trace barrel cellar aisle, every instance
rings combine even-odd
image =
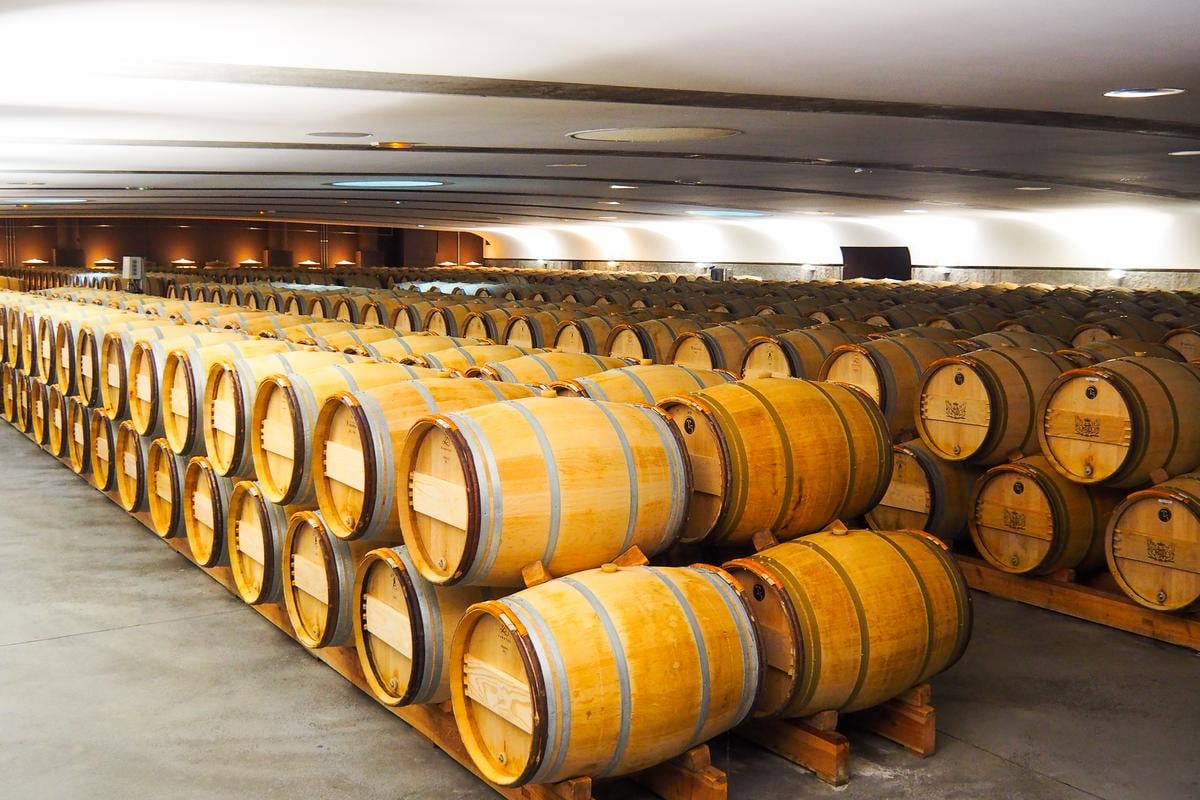
[[[301,649],[81,480],[7,425],[0,427],[0,609],[0,763],[11,797],[88,796],[227,798],[304,795],[315,787],[365,798],[448,796],[485,799],[496,794]],[[837,797],[954,798],[970,796],[1041,798],[1178,798],[1195,792],[1189,777],[1200,749],[1193,738],[1175,736],[1200,715],[1200,697],[1181,688],[1195,682],[1196,656],[1185,650],[975,593],[975,636],[962,662],[932,681],[939,714],[938,756],[918,763],[899,747],[869,734],[851,731],[854,779]],[[713,744],[714,763],[729,772],[733,798],[835,796],[803,771],[727,734]],[[625,782],[598,787],[601,797],[650,797],[644,790]]]

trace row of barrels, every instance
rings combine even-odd
[[[546,396],[544,385],[456,376],[344,354],[298,348],[245,357],[230,351],[207,372],[205,423],[239,405],[220,406],[210,391],[218,374],[237,374],[248,395],[253,473],[216,467],[218,447],[190,455],[133,418],[139,381],[127,387],[126,420],[7,364],[0,375],[7,414],[11,393],[18,422],[25,392],[31,435],[60,426],[52,403],[66,403],[68,449],[77,437],[90,445],[88,465],[97,486],[113,488],[127,509],[146,507],[160,536],[186,536],[193,559],[205,566],[228,564],[241,597],[252,603],[283,602],[300,641],[311,647],[354,646],[374,694],[390,704],[451,702],[466,748],[487,778],[504,785],[626,774],[664,760],[756,714],[793,716],[874,706],[941,671],[960,657],[970,635],[969,601],[961,575],[942,546],[920,533],[821,530],[840,516],[855,517],[881,496],[890,472],[890,438],[877,407],[852,388],[790,379],[732,380],[673,366],[609,364],[587,375],[611,400]],[[677,539],[745,543],[762,528],[790,541],[719,566],[648,566],[635,553],[661,554]],[[186,345],[174,337],[160,340],[168,357],[264,342],[254,337]],[[319,368],[283,369],[277,359],[346,358]],[[533,353],[518,360],[578,354]],[[125,374],[143,375],[128,356]]]
[[[1037,423],[1038,396],[1049,383],[1071,365],[1097,362],[1116,354],[1151,351],[1159,358],[1180,358],[1176,351],[1147,342],[1097,338],[1079,348],[1066,348],[1066,343],[1048,336],[1012,329],[947,343],[920,336],[870,340],[825,359],[817,376],[860,386],[885,410],[891,429],[903,435],[916,427],[938,459],[968,460],[987,466],[1042,451],[1041,438],[1050,437],[1046,455],[1054,465],[1058,451],[1074,455],[1078,469],[1064,472],[1069,479],[1104,481],[1123,489],[1194,468],[1195,446],[1181,446],[1169,425],[1177,416],[1138,413],[1136,402],[1110,425],[1120,438],[1124,419],[1136,428],[1131,441],[1114,444],[1098,434],[1080,445],[1077,427],[1089,431],[1098,418],[1085,416],[1061,436]],[[1140,550],[1112,569],[1120,577],[1128,568],[1138,586],[1120,581],[1134,599],[1156,609],[1189,608],[1195,601],[1195,587],[1187,579],[1176,589],[1162,588],[1177,583],[1174,564],[1147,569],[1127,560],[1140,558]],[[1084,548],[1090,556],[1077,558],[1069,547],[1065,559],[1017,548],[994,555],[977,541],[981,553],[1008,571],[1041,572],[1067,567],[1077,569],[1104,563],[1098,548]],[[1106,376],[1123,369],[1161,392],[1148,398],[1168,408],[1177,394],[1186,390],[1190,368],[1156,364],[1152,375],[1134,361],[1105,364]],[[935,506],[954,510],[942,524],[923,524],[939,532],[963,533],[964,525],[952,521],[974,513],[980,502],[961,491]],[[405,358],[420,365],[473,370],[496,378],[495,366],[475,366],[470,344],[444,363],[418,355]],[[545,382],[557,375],[543,355],[522,360],[525,371],[508,375],[513,381]],[[589,382],[597,391],[590,396],[606,396],[591,378],[582,375],[552,383],[561,393],[589,394]],[[1084,402],[1101,392],[1090,373],[1074,377],[1082,392],[1064,391],[1064,397]],[[1145,544],[1147,556],[1176,551],[1178,541],[1159,538]],[[1103,530],[1107,515],[1075,514],[1082,530]],[[1153,459],[1171,446],[1174,462],[1158,465]],[[1007,345],[956,356],[949,354],[983,345]],[[1059,417],[1076,412],[1053,405],[1047,413]],[[1000,516],[1019,523],[1026,518],[1014,511]],[[1108,471],[1096,463],[1095,454],[1109,458]],[[1154,376],[1173,369],[1179,373],[1169,380]],[[950,359],[935,371],[927,368],[948,355]],[[973,484],[973,480],[943,482],[943,486]],[[1143,446],[1150,439],[1159,442],[1157,448]],[[1098,527],[1084,524],[1089,518],[1100,521]],[[906,472],[915,476],[920,472],[911,464]],[[1069,529],[1060,524],[1057,529],[1064,537]],[[1109,544],[1108,553],[1116,560],[1114,545]]]

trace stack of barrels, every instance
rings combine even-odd
[[[145,511],[161,537],[185,537],[191,557],[203,567],[226,566],[247,604],[282,603],[298,639],[309,648],[353,647],[374,696],[391,705],[451,702],[465,747],[485,777],[506,786],[625,774],[661,762],[753,716],[801,716],[877,706],[954,664],[970,638],[970,597],[945,542],[974,541],[989,562],[1029,574],[1100,567],[1106,551],[1118,577],[1142,593],[1157,580],[1167,609],[1186,599],[1191,522],[1200,511],[1187,471],[1200,466],[1200,439],[1180,421],[1200,375],[1182,356],[1191,306],[1158,296],[1023,288],[807,283],[733,287],[571,276],[561,282],[520,280],[484,270],[406,276],[391,289],[188,283],[175,299],[69,287],[37,295],[1,293],[4,413],[132,511]],[[1139,340],[1161,329],[1167,344]]]

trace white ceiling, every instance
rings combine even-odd
[[[912,2],[613,0],[600,4],[518,0],[498,4],[463,0],[187,2],[40,2],[0,2],[7,79],[0,83],[0,207],[0,215],[152,215],[354,221],[375,224],[452,226],[688,218],[688,210],[736,208],[782,217],[820,211],[848,217],[927,209],[960,214],[1145,203],[1194,207],[1200,198],[1200,158],[1168,157],[1170,150],[1200,150],[1200,15],[1195,0],[919,0]],[[710,141],[637,145],[578,141],[565,134],[588,128],[666,125],[731,127],[743,134]],[[370,177],[431,177],[447,183],[435,189],[396,191],[337,189],[329,182]],[[1182,96],[1135,100],[1105,99],[1104,90],[1124,86],[1176,86],[1192,90]],[[85,197],[83,205],[10,207],[24,199]],[[332,140],[305,135],[330,130],[367,132],[366,139]],[[409,151],[374,151],[378,139],[415,142]],[[463,78],[433,85],[421,75]],[[1049,192],[1016,191],[1027,185],[1053,187]],[[636,184],[637,190],[610,190],[610,183]]]

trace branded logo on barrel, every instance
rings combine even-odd
[[[964,420],[967,415],[967,406],[965,401],[953,401],[947,400],[945,403],[945,411],[947,418],[955,420]]]
[[[1100,424],[1099,420],[1085,417],[1075,417],[1074,426],[1076,435],[1090,438],[1094,438],[1100,436]]]
[[[1018,530],[1024,530],[1026,526],[1026,517],[1024,513],[1009,509],[1003,509],[1003,521],[1005,526],[1011,529]]]
[[[1147,552],[1146,555],[1149,560],[1161,563],[1175,563],[1175,546],[1174,542],[1158,541],[1147,538],[1146,545]]]

